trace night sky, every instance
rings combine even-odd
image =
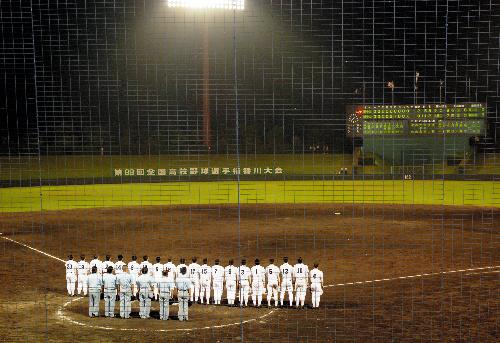
[[[239,116],[239,150],[243,153],[278,153],[301,152],[295,147],[326,143],[335,152],[352,152],[352,142],[345,137],[345,106],[352,103],[389,104],[484,102],[488,107],[488,136],[499,145],[500,63],[500,3],[492,0],[432,1],[294,1],[247,0],[244,12],[168,9],[165,0],[31,0],[1,0],[0,6],[0,154],[13,156],[31,154],[101,154],[122,154],[197,153],[207,151],[202,142],[203,30],[208,29],[210,102],[213,152],[234,152],[236,148],[235,118]],[[395,82],[393,97],[387,81]],[[415,85],[416,72],[421,76]]]

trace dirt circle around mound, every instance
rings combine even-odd
[[[189,308],[190,321],[182,322],[177,319],[178,305],[175,303],[170,305],[170,315],[168,321],[159,320],[159,306],[158,302],[152,301],[151,313],[151,319],[142,319],[138,317],[139,305],[137,301],[132,301],[132,309],[131,318],[126,320],[118,317],[119,301],[116,302],[115,311],[116,318],[107,318],[102,315],[105,302],[101,301],[100,312],[101,316],[97,318],[92,318],[88,317],[88,297],[77,297],[71,298],[60,307],[56,313],[58,320],[80,326],[90,328],[106,330],[122,331],[163,332],[187,332],[191,331],[217,329],[244,324],[252,322],[265,323],[268,318],[279,309],[275,308],[267,308],[263,307],[259,308],[248,307],[244,308],[221,305],[192,304]]]

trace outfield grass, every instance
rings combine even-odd
[[[240,201],[244,204],[273,203],[357,203],[458,205],[489,206],[500,207],[500,182],[480,181],[435,181],[431,180],[395,181],[248,181],[240,183]],[[0,189],[0,212],[16,212],[25,211],[56,210],[103,207],[203,204],[234,204],[238,202],[237,182],[173,182],[168,183],[117,184],[10,188]]]

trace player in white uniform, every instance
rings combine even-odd
[[[274,299],[275,306],[278,306],[278,299],[279,279],[280,269],[274,265],[274,258],[270,258],[270,264],[266,267],[267,283],[267,300],[268,306],[271,306],[271,300]]]
[[[182,267],[186,267],[186,271],[187,269],[187,265],[185,264],[185,260],[184,258],[180,258],[179,261],[179,265],[176,266],[176,278],[179,274],[180,276],[180,270]]]
[[[106,255],[105,259],[106,260],[102,262],[102,271],[103,275],[107,273],[108,267],[110,267],[110,265],[113,269],[114,271],[115,266],[113,262],[109,259],[111,258],[110,255]]]
[[[310,286],[312,298],[312,304],[313,308],[319,308],[320,298],[323,293],[323,273],[322,271],[318,269],[319,265],[318,263],[314,263],[314,269],[311,270],[309,274],[310,278],[311,285]]]
[[[303,264],[302,258],[300,256],[298,259],[298,263],[294,266],[293,270],[293,274],[295,281],[296,303],[296,308],[304,308],[306,293],[307,293],[308,283],[309,269],[307,265]]]
[[[211,268],[213,284],[214,296],[214,302],[216,305],[220,305],[222,296],[223,288],[224,272],[224,268],[220,265],[220,261],[221,260],[217,259],[215,261],[215,265]]]
[[[124,265],[120,268],[121,272],[116,275],[117,286],[119,286],[119,292],[120,302],[119,306],[120,310],[120,316],[127,319],[130,318],[131,308],[132,284],[133,283],[131,275],[127,271],[127,267],[128,266]]]
[[[98,255],[94,255],[93,260],[89,263],[89,267],[91,271],[93,267],[96,267],[97,269],[97,273],[101,275],[102,273],[102,262],[103,261],[99,260]]]
[[[167,271],[167,279],[172,283],[171,286],[172,288],[170,294],[171,300],[173,297],[173,292],[175,288],[176,267],[172,260],[172,259],[173,258],[169,257],[166,264],[164,264],[164,271]]]
[[[265,280],[266,272],[264,268],[260,264],[260,260],[255,258],[255,265],[251,268],[252,282],[252,301],[254,306],[259,307],[261,306],[262,296],[265,292]]]
[[[138,288],[136,282],[140,272],[140,266],[138,262],[137,264],[137,256],[133,255],[132,257],[132,261],[128,263],[128,268],[132,281],[132,292],[133,296],[138,297],[137,292],[138,292]]]
[[[240,306],[248,307],[248,304],[250,287],[251,277],[251,270],[246,265],[246,260],[242,259],[240,267],[238,269],[239,291],[240,289],[239,298],[240,302]]]
[[[200,297],[202,305],[204,303],[204,299],[206,299],[206,304],[210,304],[211,289],[212,273],[212,269],[208,264],[208,260],[209,259],[205,258],[203,260],[203,264],[200,268]]]
[[[156,263],[152,266],[153,270],[153,274],[154,282],[153,289],[154,299],[157,300],[159,299],[159,290],[158,285],[162,277],[162,275],[164,267],[162,263],[159,261],[161,261],[161,257],[157,256],[156,259]]]
[[[293,302],[293,283],[292,278],[293,272],[293,268],[288,262],[288,256],[283,258],[284,263],[280,266],[281,280],[280,301],[280,305],[283,306],[284,299],[285,297],[285,293],[288,292],[289,296],[289,302],[290,302],[289,306],[292,306]]]
[[[138,277],[136,282],[139,289],[139,316],[144,319],[145,319],[150,317],[151,303],[151,298],[153,295],[152,290],[154,281],[153,277],[149,273],[149,269],[145,267],[141,269],[141,275]],[[146,260],[147,262],[147,256],[145,256]]]
[[[236,297],[238,270],[233,264],[235,262],[231,258],[228,262],[228,266],[225,267],[224,272],[225,279],[226,285],[227,297],[228,301],[228,305],[233,306]]]
[[[171,279],[169,280],[171,281],[175,281],[176,266],[175,265],[172,261],[172,259],[173,258],[169,257],[167,263],[164,264],[164,270],[168,271],[167,272],[167,278]]]
[[[69,255],[68,258],[68,262],[67,260],[65,264],[66,270],[66,275],[67,287],[68,295],[73,296],[75,295],[75,288],[77,280],[77,274],[76,276],[78,265],[73,259],[73,255]]]
[[[113,274],[113,268],[110,264],[107,268],[107,272],[104,273],[102,277],[103,279],[104,292],[105,310],[105,317],[115,317],[114,313],[116,296],[116,290],[117,282],[116,275]]]
[[[192,258],[192,262],[188,267],[188,274],[191,281],[190,296],[190,300],[191,302],[195,302],[199,301],[200,291],[200,266],[197,262],[196,264],[197,258],[195,257]]]
[[[78,280],[77,293],[81,295],[83,291],[83,295],[86,296],[87,294],[88,287],[87,286],[87,279],[90,269],[89,263],[85,261],[85,255],[81,255],[80,257],[81,259],[78,263]]]
[[[123,262],[123,257],[121,254],[117,256],[118,260],[114,265],[114,271],[116,275],[123,273],[123,267],[127,265]]]
[[[147,255],[145,255],[143,256],[143,260],[140,264],[140,266],[141,274],[144,267],[148,268],[147,269],[147,274],[150,276],[154,275],[153,274],[153,267],[151,263],[150,264],[149,259]]]

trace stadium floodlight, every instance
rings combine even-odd
[[[209,43],[207,22],[205,25],[203,32],[203,112],[203,142],[210,152],[211,146],[211,123],[210,103],[209,80],[209,54],[208,49]],[[167,6],[170,8],[200,9],[213,10],[223,10],[244,11],[244,0],[167,0]]]
[[[183,8],[204,9],[214,9],[237,10],[244,10],[244,0],[168,0],[168,7],[179,7]]]

